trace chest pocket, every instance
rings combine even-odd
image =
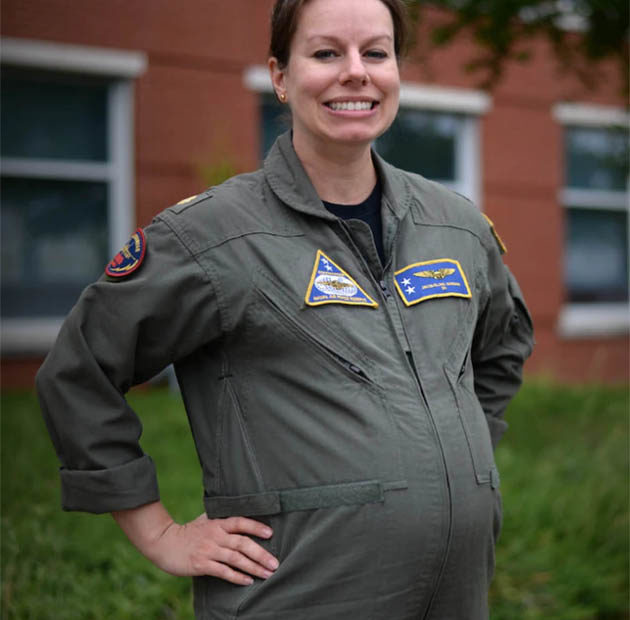
[[[310,486],[360,479],[365,476],[388,483],[402,479],[402,465],[398,432],[381,379],[380,370],[352,340],[348,323],[322,319],[317,308],[304,307],[303,299],[261,270],[254,270],[252,281],[255,301],[249,310],[246,333],[242,334],[248,348],[255,347],[263,354],[249,357],[247,361],[248,385],[264,385],[264,389],[248,390],[249,408],[264,415],[253,415],[250,423],[256,427],[255,437],[272,436],[291,437],[289,448],[280,453],[272,448],[272,441],[258,441],[258,452],[264,454],[262,461],[274,462],[274,472],[271,477],[273,487]],[[348,308],[348,312],[370,312],[370,309]]]
[[[470,351],[474,334],[479,303],[485,293],[483,278],[479,272],[470,281],[471,298],[448,297],[428,299],[402,310],[409,339],[420,376],[429,391],[429,400],[437,389],[441,394],[432,400],[439,403],[439,407],[448,406],[452,412],[454,422],[461,425],[467,446],[470,452],[476,483],[498,485],[498,474],[495,466],[490,434],[483,410],[474,391],[474,381]]]
[[[425,373],[437,372],[450,359],[454,357],[462,358],[462,353],[466,351],[472,339],[477,312],[476,285],[470,298],[455,297],[453,296],[427,299],[409,307],[405,307],[399,302],[407,336],[419,370]]]

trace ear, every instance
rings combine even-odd
[[[282,94],[286,94],[286,81],[285,79],[286,69],[282,70],[280,69],[278,61],[274,56],[268,59],[268,66],[273,87],[275,92],[278,97]]]

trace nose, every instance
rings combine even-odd
[[[365,85],[370,81],[369,75],[362,58],[361,53],[357,50],[350,50],[346,55],[343,70],[340,74],[339,79],[342,84],[346,84],[351,83]]]

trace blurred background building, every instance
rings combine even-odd
[[[136,226],[147,225],[160,210],[234,173],[257,168],[276,135],[284,130],[283,109],[275,102],[266,68],[270,0],[88,0],[4,0],[1,9],[1,73],[2,377],[3,386],[29,386],[64,317],[85,285],[97,278]],[[476,48],[470,37],[463,36],[424,57],[415,53],[403,66],[400,114],[393,128],[374,145],[391,163],[440,181],[472,199],[493,220],[509,251],[505,259],[520,281],[535,321],[537,346],[526,372],[572,381],[628,381],[629,326],[628,285],[628,116],[620,73],[610,62],[597,64],[598,88],[589,90],[573,73],[562,70],[545,40],[531,41],[532,56],[527,63],[508,62],[502,78],[491,90],[479,90],[477,77],[462,69]]]

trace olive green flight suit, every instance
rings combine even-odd
[[[194,579],[195,614],[201,619],[312,620],[484,620],[488,617],[487,592],[494,565],[494,546],[502,519],[493,448],[505,429],[502,412],[520,385],[522,365],[532,348],[532,325],[516,282],[504,266],[497,237],[479,211],[465,199],[425,178],[396,169],[373,155],[383,189],[382,214],[387,264],[382,269],[369,228],[362,221],[341,221],[325,210],[285,134],[276,142],[261,171],[237,177],[157,216],[147,229],[144,263],[128,278],[102,278],[86,290],[70,314],[37,379],[44,416],[60,458],[64,509],[103,512],[135,507],[159,499],[153,461],[139,448],[140,422],[123,397],[126,391],[174,362],[203,472],[205,510],[210,518],[245,515],[271,524],[275,536],[261,543],[281,560],[272,578],[241,588],[211,577]],[[424,282],[421,297],[412,282]]]

